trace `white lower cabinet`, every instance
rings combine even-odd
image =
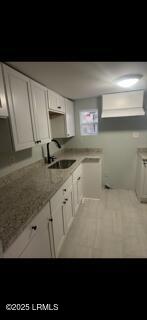
[[[82,179],[83,181],[82,165],[80,164],[78,168],[77,168],[73,174],[73,191],[74,207],[74,214],[76,214],[80,204],[83,197],[83,184]]]
[[[52,256],[51,249],[51,245],[50,238],[51,236],[49,232],[49,217],[47,216],[48,217],[43,216],[42,218],[42,220],[38,225],[34,225],[34,235],[30,242],[29,242],[27,246],[19,257],[20,258],[51,258]],[[43,211],[42,214],[43,215]]]
[[[76,180],[74,181],[73,182],[73,191],[74,199],[73,197],[74,201],[74,213],[75,215],[77,211],[79,206],[78,195],[78,185]]]
[[[39,228],[38,226],[38,231],[37,229],[33,238],[29,243],[22,253],[19,257],[20,258],[50,258],[52,257],[51,253],[51,249],[50,245],[48,229],[49,229],[49,225],[48,227],[49,222],[45,221],[44,222]]]
[[[66,235],[67,233],[68,232],[73,220],[73,194],[72,187],[68,193],[67,193],[63,202],[64,206],[63,207],[63,213],[64,227],[64,231]]]
[[[5,258],[49,258],[55,255],[52,251],[51,244],[51,239],[52,235],[50,232],[49,224],[50,216],[50,212],[49,203],[47,203],[47,204],[25,229],[22,233],[6,251],[3,256]]]
[[[77,180],[77,187],[78,195],[78,199],[79,205],[83,197],[83,182],[82,181],[83,177],[81,173]]]
[[[139,154],[138,156],[137,163],[136,179],[136,183],[135,188],[137,196],[140,202],[147,202],[147,159],[142,159]]]
[[[53,196],[47,204],[33,220],[12,245],[4,254],[3,258],[45,258],[58,257],[63,243],[69,230],[82,199],[85,195],[85,191],[91,190],[96,191],[96,195],[97,197],[99,189],[98,190],[97,186],[101,185],[101,177],[98,170],[98,163],[101,164],[101,161],[94,160],[95,166],[93,167],[95,171],[92,171],[91,164],[91,159],[89,162],[85,161],[85,167],[84,162],[78,166],[78,167],[62,186]],[[87,188],[88,183],[91,187],[91,189]],[[100,179],[100,182],[96,181]]]
[[[56,193],[52,198],[50,201],[51,212],[53,233],[54,245],[55,256],[58,257],[61,247],[64,241],[65,237],[70,227],[73,220],[73,202],[72,181],[72,177],[70,177]]]
[[[52,221],[53,231],[54,247],[55,257],[58,257],[58,255],[60,251],[62,244],[64,240],[65,235],[64,232],[63,215],[63,207],[62,202],[59,202],[58,206],[55,209],[51,214],[52,214]]]

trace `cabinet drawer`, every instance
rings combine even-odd
[[[51,213],[54,211],[62,200],[63,194],[62,189],[60,188],[51,199],[50,202],[51,209]]]
[[[40,225],[44,219],[48,219],[50,216],[50,212],[49,203],[47,203],[47,204],[41,211],[30,223],[24,230],[20,235],[14,242],[6,251],[3,256],[5,258],[15,258],[19,257],[22,252],[25,248],[36,233],[39,228]],[[37,226],[36,230],[31,228],[33,227],[31,226]]]
[[[81,177],[82,173],[82,167],[81,163],[75,171],[74,170],[73,177],[73,182],[79,178],[80,175]]]

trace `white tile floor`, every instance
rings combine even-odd
[[[138,201],[134,192],[129,190],[119,190],[121,189],[109,190],[104,189],[100,200],[87,199],[81,204],[70,230],[60,252],[59,258],[142,258],[147,257],[147,204],[143,204]]]

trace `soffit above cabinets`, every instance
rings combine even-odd
[[[143,102],[144,90],[138,90],[136,91],[132,91],[117,93],[111,94],[107,94],[102,96],[102,113],[101,117],[103,118],[116,117],[121,117],[136,116],[145,115],[145,112],[143,106]]]

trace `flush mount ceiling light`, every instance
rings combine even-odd
[[[131,87],[132,86],[136,84],[143,76],[144,75],[140,75],[136,74],[138,75],[128,75],[121,77],[117,80],[117,84],[122,87],[125,88]]]

